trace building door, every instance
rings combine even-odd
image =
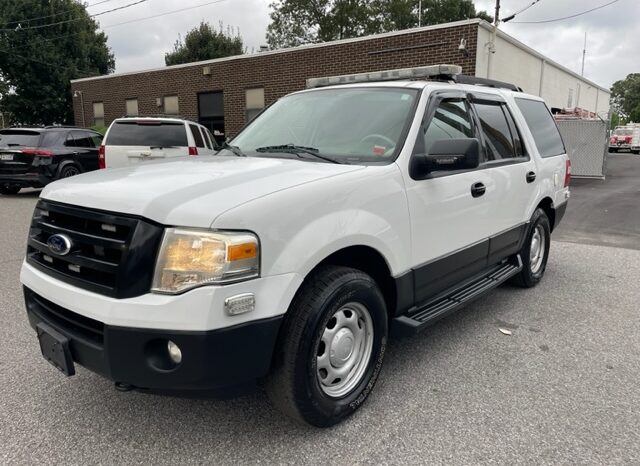
[[[219,144],[225,141],[224,111],[224,104],[223,91],[216,91],[214,92],[198,93],[198,107],[199,117],[198,122],[209,129]]]

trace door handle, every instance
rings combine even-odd
[[[485,185],[481,182],[475,182],[471,187],[471,191],[472,197],[476,198],[481,196],[485,194],[486,190],[486,189]]]
[[[536,173],[532,171],[531,171],[526,174],[526,179],[527,183],[532,183],[536,178]]]

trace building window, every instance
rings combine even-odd
[[[247,122],[251,121],[257,114],[261,112],[265,105],[264,96],[264,88],[256,88],[252,89],[246,89],[246,114]]]
[[[125,101],[126,115],[129,116],[137,116],[139,115],[138,104],[138,100],[136,99],[126,99]]]
[[[105,127],[104,112],[104,106],[103,102],[94,102],[93,104],[94,126],[99,127]]]
[[[179,105],[178,96],[164,96],[164,113],[168,115],[179,115]]]

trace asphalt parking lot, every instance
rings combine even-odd
[[[558,229],[544,281],[532,291],[504,286],[418,336],[392,341],[379,382],[364,408],[342,425],[323,431],[294,424],[275,412],[262,392],[231,400],[195,400],[116,392],[111,383],[78,367],[79,375],[65,379],[41,358],[35,334],[26,321],[18,278],[29,220],[38,193],[0,198],[0,394],[0,463],[36,463],[111,464],[115,463],[312,464],[476,464],[480,463],[633,464],[640,463],[640,286],[640,246],[637,225],[640,214],[640,202],[628,203],[640,185],[640,156],[612,156],[610,166],[624,166],[623,173],[635,170],[636,178],[627,181],[623,204],[613,215],[634,219],[601,235],[596,214],[610,202],[617,204],[615,174],[603,181],[576,182],[565,223]],[[599,202],[588,220],[583,214],[591,194]],[[503,335],[498,328],[511,329],[512,336]]]

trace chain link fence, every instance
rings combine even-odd
[[[596,178],[604,179],[606,172],[606,159],[608,151],[608,147],[607,130],[609,126],[609,122],[602,120],[558,120],[557,123],[565,144],[567,152],[571,161],[573,177]]]

